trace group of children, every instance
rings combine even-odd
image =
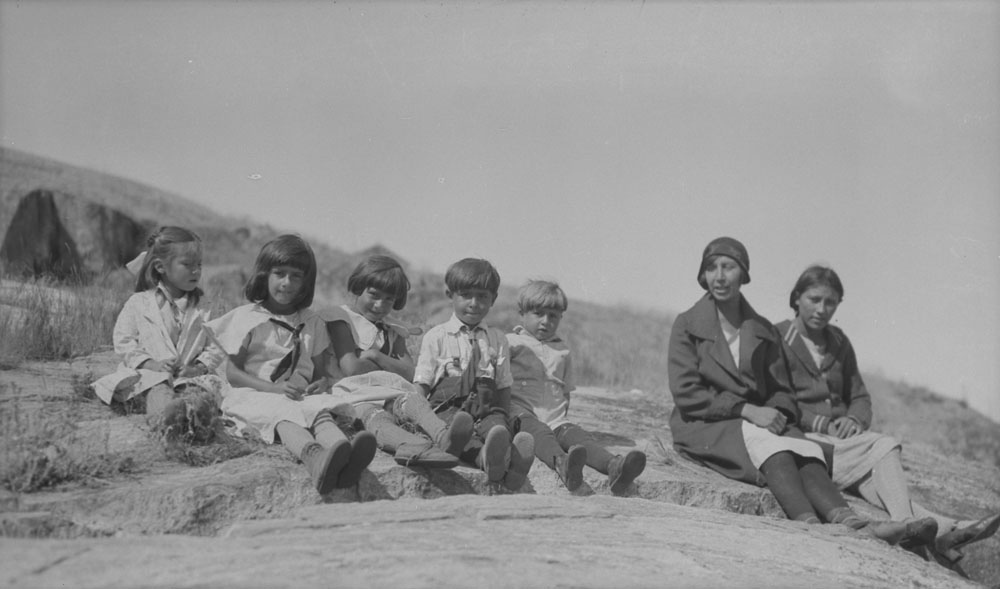
[[[444,289],[454,311],[447,321],[426,331],[415,361],[408,351],[407,338],[420,332],[393,322],[388,315],[405,307],[410,284],[401,265],[389,256],[373,255],[361,262],[348,279],[349,304],[321,313],[311,310],[318,268],[311,247],[297,235],[283,235],[263,245],[243,293],[249,303],[210,320],[199,287],[203,250],[197,234],[179,227],[162,227],[148,238],[146,250],[128,266],[137,276],[136,293],[126,301],[114,328],[114,346],[123,361],[116,371],[93,384],[98,396],[107,403],[146,413],[151,423],[169,439],[209,440],[220,413],[239,430],[285,446],[306,465],[319,494],[356,485],[379,448],[410,467],[452,468],[462,463],[482,469],[490,483],[517,492],[524,484],[536,457],[555,472],[570,492],[582,486],[584,465],[606,475],[610,492],[623,495],[645,468],[646,456],[637,450],[614,456],[567,419],[574,384],[570,351],[557,332],[569,300],[554,282],[530,281],[517,293],[520,324],[507,334],[485,322],[501,286],[498,272],[487,260],[466,258],[449,266]],[[958,562],[962,546],[990,537],[1000,529],[1000,515],[964,522],[930,512],[909,499],[896,440],[867,431],[871,421],[870,403],[848,338],[829,323],[844,294],[839,278],[829,268],[811,267],[800,278],[789,300],[797,318],[775,327],[753,310],[740,291],[749,279],[749,257],[742,243],[724,236],[706,246],[697,278],[707,295],[674,321],[668,353],[668,375],[675,405],[670,425],[675,447],[682,455],[737,480],[768,486],[791,520],[840,523],[910,547],[929,546],[950,563]],[[892,522],[871,522],[851,510],[840,491],[849,488],[891,514]]]
[[[611,492],[622,495],[642,472],[647,458],[639,450],[616,456],[591,441],[583,429],[567,421],[570,393],[574,388],[568,347],[556,334],[568,301],[560,287],[553,282],[531,281],[520,290],[517,303],[522,323],[509,335],[485,322],[500,289],[500,275],[487,260],[465,258],[449,266],[444,280],[453,311],[451,319],[427,331],[415,362],[405,344],[412,331],[388,318],[391,311],[404,309],[410,284],[401,265],[391,257],[374,255],[361,262],[348,279],[351,302],[324,314],[311,310],[318,268],[310,245],[296,235],[283,235],[263,245],[243,293],[248,303],[212,320],[200,303],[201,241],[193,232],[177,227],[162,227],[149,238],[146,249],[131,266],[137,273],[136,293],[127,301],[115,325],[114,344],[123,361],[115,373],[94,383],[101,400],[143,411],[167,437],[204,439],[217,408],[239,429],[270,443],[281,443],[307,466],[319,494],[355,485],[379,448],[393,455],[400,465],[429,468],[451,468],[463,463],[481,468],[490,482],[514,492],[523,486],[536,456],[557,474],[571,492],[582,485],[585,464],[606,475]]]

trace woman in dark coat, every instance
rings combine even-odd
[[[1000,513],[977,521],[959,521],[930,511],[911,501],[900,457],[901,444],[892,437],[871,431],[872,415],[871,399],[859,372],[855,353],[850,341],[842,330],[829,324],[843,298],[844,290],[839,276],[830,268],[811,266],[802,273],[790,294],[789,303],[796,317],[777,324],[789,363],[792,389],[802,415],[801,424],[809,439],[834,447],[833,481],[841,489],[851,489],[870,503],[886,510],[893,519],[908,521],[928,517],[935,520],[938,534],[934,545],[939,554],[952,561],[960,559],[959,548],[992,535],[1000,528]]]
[[[925,529],[896,522],[872,523],[855,514],[831,480],[827,469],[828,459],[820,445],[806,439],[797,426],[799,413],[788,383],[788,369],[777,331],[768,321],[755,312],[739,291],[749,280],[749,259],[745,246],[733,238],[721,237],[710,242],[703,253],[697,281],[708,293],[673,322],[668,359],[669,383],[676,404],[670,422],[675,447],[682,455],[734,479],[769,487],[789,518],[810,523],[841,523],[856,529],[867,527],[875,536],[890,542],[927,540]]]

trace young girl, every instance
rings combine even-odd
[[[387,321],[388,313],[405,308],[410,283],[399,263],[389,256],[373,255],[361,262],[349,276],[347,289],[354,297],[352,304],[344,305],[325,316],[338,369],[348,378],[337,386],[346,386],[359,375],[365,375],[365,384],[400,389],[403,393],[381,405],[366,403],[359,405],[356,409],[366,428],[375,434],[380,448],[394,455],[400,464],[433,468],[451,468],[458,465],[458,457],[472,436],[473,421],[471,416],[463,411],[449,426],[436,415],[418,387],[412,384],[414,362],[406,346],[407,328]],[[398,426],[401,422],[419,426],[431,439],[408,432]]]
[[[843,298],[844,290],[838,274],[830,268],[811,266],[802,273],[790,294],[789,302],[796,318],[777,324],[790,365],[791,382],[802,416],[801,424],[808,438],[832,445],[834,450],[832,480],[841,489],[852,489],[869,502],[886,510],[893,519],[908,521],[931,517],[937,534],[933,548],[951,563],[963,557],[958,550],[967,544],[988,538],[1000,528],[1000,515],[995,514],[978,521],[960,521],[932,512],[911,500],[901,462],[901,445],[895,438],[868,430],[873,418],[871,399],[859,372],[853,346],[845,334],[830,323]]]
[[[266,443],[282,442],[293,455],[300,457],[311,473],[317,491],[322,494],[355,485],[374,456],[376,448],[374,436],[367,432],[358,433],[350,443],[335,422],[333,413],[352,415],[351,407],[343,405],[343,399],[330,394],[324,360],[329,341],[325,325],[320,317],[309,309],[314,295],[317,267],[313,252],[305,241],[295,235],[282,235],[262,246],[244,293],[250,304],[239,307],[208,325],[229,357],[227,376],[232,388],[225,395],[221,409],[242,427],[256,431]]]
[[[223,382],[214,372],[224,358],[222,352],[213,346],[207,346],[202,327],[210,312],[200,306],[202,293],[198,287],[202,264],[202,248],[200,238],[190,230],[165,225],[148,237],[146,250],[128,265],[137,275],[135,293],[126,302],[116,321],[113,333],[114,349],[123,359],[116,372],[92,384],[98,396],[107,404],[124,404],[129,411],[145,411],[152,425],[170,437],[205,441],[213,435],[212,423],[218,414],[219,396]]]
[[[669,385],[676,404],[669,422],[676,450],[682,455],[737,480],[768,487],[790,519],[811,523],[840,523],[856,529],[866,527],[876,537],[889,542],[927,540],[927,530],[921,525],[908,525],[901,522],[873,523],[860,518],[848,505],[830,479],[823,447],[805,438],[796,427],[799,413],[789,389],[787,368],[778,333],[768,321],[754,311],[741,293],[742,285],[750,282],[748,253],[741,242],[724,236],[710,242],[704,251],[697,278],[706,295],[690,309],[677,317],[671,329],[668,360]]]

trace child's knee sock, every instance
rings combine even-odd
[[[392,405],[392,411],[395,416],[415,424],[428,434],[432,440],[438,440],[448,425],[435,414],[427,399],[421,394],[414,392],[408,392],[396,398]]]
[[[315,441],[312,435],[304,428],[298,425],[288,421],[283,421],[278,423],[275,427],[276,432],[282,443],[295,457],[301,457],[302,451],[307,445]]]
[[[761,465],[760,469],[767,481],[768,486],[789,519],[796,520],[815,515],[812,505],[803,488],[803,484],[793,458],[789,452],[780,452],[771,456]]]
[[[603,474],[608,474],[610,462],[615,457],[602,446],[593,442],[584,430],[575,424],[569,423],[557,426],[555,434],[562,449],[567,452],[573,445],[581,445],[585,447],[587,452],[587,465]]]
[[[329,448],[338,442],[347,440],[347,436],[336,424],[332,415],[328,412],[324,411],[317,416],[313,425],[316,440],[325,448]]]
[[[829,521],[829,514],[837,509],[849,507],[843,496],[832,481],[823,463],[815,459],[793,458],[793,462],[798,464],[798,471],[804,491],[815,512],[821,515]]]
[[[428,444],[429,440],[406,431],[399,427],[396,422],[395,417],[379,407],[372,405],[366,405],[359,413],[366,430],[370,432],[375,436],[378,446],[387,452],[394,453],[401,446],[405,444]]]
[[[874,484],[875,489],[881,501],[893,520],[904,520],[914,516],[914,512],[910,502],[906,479],[901,465],[899,448],[895,448],[872,468],[871,479]]]

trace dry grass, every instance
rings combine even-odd
[[[17,493],[34,491],[69,481],[84,482],[130,472],[135,468],[133,458],[109,451],[108,433],[96,436],[81,430],[75,409],[80,400],[73,398],[67,403],[33,402],[24,399],[16,386],[0,383],[0,486]]]
[[[4,336],[0,341],[0,369],[10,369],[29,359],[49,360],[70,358],[88,354],[110,344],[113,325],[126,295],[115,289],[99,286],[79,286],[59,285],[44,278],[24,282],[0,281],[0,331]]]

